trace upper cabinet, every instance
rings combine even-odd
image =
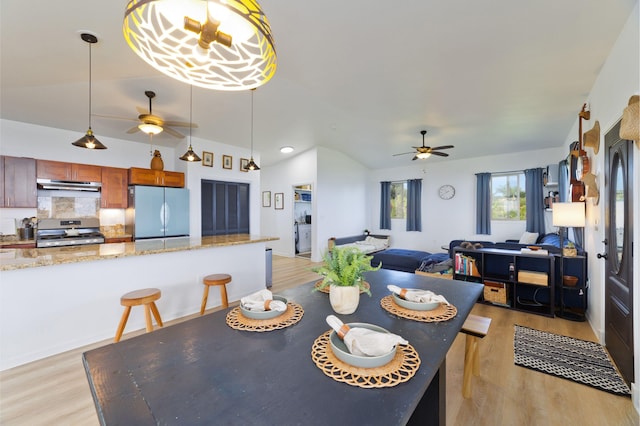
[[[101,182],[102,178],[102,167],[93,165],[70,163],[45,160],[37,160],[37,178],[85,182]]]
[[[0,207],[15,208],[33,208],[37,206],[36,167],[36,160],[31,158],[1,156],[0,159],[0,180],[1,178],[0,187],[1,194]]]
[[[161,186],[168,187],[176,187],[180,188],[184,187],[185,182],[184,173],[138,168],[129,168],[129,185]]]
[[[127,190],[128,186],[128,169],[106,167],[102,167],[101,208],[128,208],[128,194]]]

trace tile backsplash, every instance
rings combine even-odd
[[[65,191],[39,191],[38,196],[38,202],[37,215],[38,219],[47,218],[69,218],[92,217],[99,218],[100,210],[100,193]]]

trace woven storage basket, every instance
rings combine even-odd
[[[507,291],[506,284],[501,282],[489,281],[484,281],[484,293],[483,291],[484,300],[495,304],[508,305],[507,298]]]

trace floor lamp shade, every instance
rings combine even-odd
[[[560,227],[585,227],[585,203],[582,202],[560,203],[553,203],[553,207],[552,220],[553,226]]]

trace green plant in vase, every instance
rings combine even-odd
[[[314,291],[323,289],[331,285],[342,287],[356,287],[371,296],[370,290],[364,283],[364,273],[368,271],[374,271],[380,269],[381,264],[376,267],[371,267],[371,262],[372,256],[369,256],[357,249],[352,247],[336,247],[330,252],[325,252],[323,257],[324,265],[312,268],[313,271],[323,276],[323,280],[321,284],[313,289]]]

